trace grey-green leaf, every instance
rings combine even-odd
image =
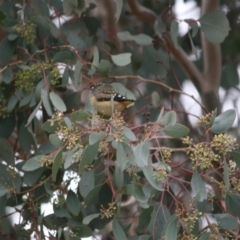
[[[224,40],[227,36],[229,31],[230,31],[230,28],[228,20],[223,12],[219,10],[209,13],[207,13],[199,19],[199,21],[201,24],[201,28],[205,35],[208,40],[213,43],[217,44],[223,42]]]
[[[127,239],[126,235],[118,221],[115,219],[113,221],[113,235],[115,236],[116,240],[127,240]]]
[[[129,64],[130,62],[131,64],[131,55],[133,54],[129,53],[124,53],[116,55],[111,55],[111,58],[115,65],[116,64],[118,66],[125,66]]]
[[[179,138],[183,137],[189,133],[190,132],[189,128],[188,128],[181,124],[177,123],[174,125],[167,125],[167,126],[163,128],[163,130],[167,135],[172,137],[175,138]]]
[[[27,171],[32,171],[37,169],[41,167],[42,167],[41,162],[40,164],[41,159],[45,157],[44,155],[37,155],[39,156],[35,156],[26,161],[27,162],[23,165],[22,170]]]
[[[232,125],[236,117],[236,110],[231,109],[222,113],[214,119],[213,123],[210,129],[211,129],[211,131],[217,134],[223,133],[227,131]]]
[[[65,112],[67,110],[65,104],[59,96],[55,93],[54,92],[50,92],[49,97],[50,95],[50,99],[53,105],[57,110],[61,112]]]

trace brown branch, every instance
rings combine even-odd
[[[208,41],[205,36],[203,32],[201,35],[202,46],[203,52],[204,74],[204,80],[205,80],[208,87],[204,92],[203,101],[208,102],[212,102],[211,98],[214,96],[216,103],[214,103],[215,107],[217,107],[218,111],[220,111],[220,104],[219,100],[218,91],[220,83],[221,75],[221,54],[220,45],[218,44],[214,44]],[[202,0],[202,12],[201,14],[203,15],[207,13],[215,11],[219,6],[219,0]]]
[[[202,98],[202,101],[209,111],[213,110],[217,107],[218,110],[220,110],[220,104],[218,94],[219,80],[220,82],[221,57],[219,45],[215,45],[204,40],[203,48],[205,53],[204,58],[205,71],[203,75],[198,69],[193,62],[190,61],[186,53],[179,47],[177,48],[172,41],[170,36],[167,33],[165,39],[166,42],[164,44],[166,48],[175,58],[182,67],[199,92]],[[148,9],[139,5],[138,0],[126,0],[131,10],[131,13],[141,19],[149,23],[153,29],[156,17],[157,17],[155,13]],[[211,0],[213,1],[206,0],[202,1],[207,3],[205,5],[207,11],[214,10],[218,4],[218,0]],[[215,2],[214,4],[211,2]],[[219,58],[216,60],[215,58]]]

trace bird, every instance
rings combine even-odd
[[[106,116],[112,116],[112,112],[116,111],[118,112],[122,112],[126,107],[135,102],[135,100],[134,99],[130,99],[125,96],[121,95],[121,94],[114,90],[113,86],[100,83],[95,84],[90,86],[91,93],[90,97],[90,101],[93,107],[97,112]]]

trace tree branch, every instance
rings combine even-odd
[[[201,33],[201,39],[203,52],[204,74],[204,80],[205,80],[207,85],[208,85],[207,89],[204,89],[204,93],[203,100],[205,102],[211,102],[210,98],[214,95],[216,102],[217,100],[215,107],[217,106],[218,111],[220,111],[220,104],[219,100],[218,91],[220,85],[221,73],[221,54],[220,45],[218,44],[214,44],[208,41],[205,36],[204,33]],[[211,12],[216,11],[219,5],[219,0],[202,0],[202,7],[201,5],[202,13],[200,14],[205,15],[203,14]]]

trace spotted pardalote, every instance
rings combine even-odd
[[[107,85],[99,83],[90,86],[91,93],[90,97],[90,101],[95,110],[100,113],[107,116],[111,116],[113,111],[117,111],[120,112],[124,110],[127,106],[135,102],[135,100],[133,99],[129,99],[125,96],[122,95],[115,91],[113,87],[111,85]]]

